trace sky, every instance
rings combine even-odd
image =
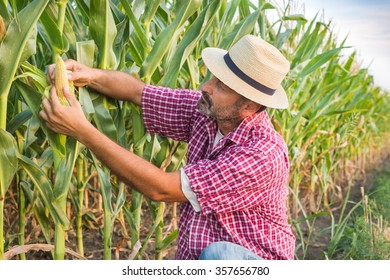
[[[341,40],[348,36],[346,45],[353,47],[359,55],[359,59],[363,67],[368,67],[370,73],[374,78],[374,83],[390,92],[390,0],[293,0],[297,7],[304,7],[304,13],[307,19],[312,19],[319,10],[322,18],[328,23],[331,19],[334,32],[338,34],[338,38]],[[282,4],[288,0],[272,0],[275,2]],[[298,11],[302,12],[302,9]]]

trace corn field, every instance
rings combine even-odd
[[[0,0],[0,259],[27,259],[37,250],[47,251],[50,258],[57,259],[110,258],[125,259],[168,259],[175,245],[177,233],[178,208],[176,204],[151,201],[120,181],[86,149],[72,138],[50,132],[39,116],[42,100],[48,94],[50,87],[46,79],[46,67],[60,55],[64,60],[71,58],[88,65],[103,69],[119,70],[131,73],[149,84],[196,89],[210,76],[201,60],[201,50],[209,46],[227,49],[243,35],[254,34],[274,44],[291,61],[291,70],[284,83],[290,102],[289,110],[268,110],[277,131],[284,137],[289,148],[291,165],[288,186],[290,193],[288,205],[290,220],[300,242],[304,245],[304,238],[299,229],[298,217],[308,217],[314,213],[330,212],[342,202],[347,189],[365,169],[379,160],[387,143],[389,127],[390,102],[388,93],[375,86],[373,78],[367,69],[360,67],[356,52],[346,55],[343,50],[348,48],[346,40],[340,43],[330,24],[316,19],[310,21],[290,7],[276,7],[271,1],[227,0],[193,0],[185,1],[163,0]],[[140,108],[132,104],[107,98],[86,87],[75,88],[85,114],[90,121],[113,140],[168,172],[177,170],[186,163],[186,144],[146,133]],[[96,245],[92,248],[84,246],[91,235]],[[267,15],[272,11],[279,15],[275,20]],[[306,249],[297,245],[297,251]]]

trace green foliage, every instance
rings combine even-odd
[[[390,257],[390,246],[389,242],[384,235],[382,231],[381,233],[376,226],[368,223],[362,215],[354,219],[353,223],[349,225],[346,229],[338,247],[339,252],[336,254],[335,259],[371,260],[388,260]]]
[[[389,224],[389,220],[384,220],[378,207],[375,200],[370,200],[369,205],[364,211],[370,211],[370,216],[368,220],[363,213],[363,209],[359,209],[355,211],[353,219],[348,223],[338,244],[334,258],[339,259],[370,260],[388,260],[390,257],[390,244],[388,238],[384,233],[385,226]]]
[[[330,24],[314,20],[308,21],[303,15],[292,13],[286,7],[274,22],[266,15],[276,8],[266,0],[258,7],[250,1],[228,0],[179,1],[163,0],[112,1],[106,0],[93,1],[86,0],[54,1],[0,1],[0,13],[6,22],[7,32],[0,46],[0,127],[17,140],[21,170],[12,170],[6,181],[15,183],[10,187],[22,186],[26,201],[20,196],[20,215],[37,220],[42,229],[47,243],[51,242],[50,232],[53,222],[60,232],[68,227],[72,217],[66,216],[66,203],[71,203],[70,209],[76,212],[78,243],[81,252],[83,222],[98,223],[95,209],[85,209],[86,201],[81,193],[96,190],[102,198],[104,219],[101,223],[105,259],[111,258],[112,238],[114,226],[120,224],[122,234],[133,257],[144,258],[150,239],[155,239],[155,258],[160,258],[177,236],[177,229],[166,230],[166,204],[151,202],[135,191],[126,191],[126,187],[86,150],[72,140],[49,131],[39,117],[42,99],[49,92],[44,69],[56,53],[99,68],[124,71],[136,75],[146,82],[165,86],[198,88],[210,75],[201,60],[201,50],[209,46],[228,48],[245,34],[256,34],[278,47],[291,62],[291,71],[283,84],[289,96],[290,108],[284,111],[268,110],[276,128],[286,140],[290,151],[291,167],[289,182],[291,214],[296,230],[301,233],[298,249],[306,252],[308,243],[300,229],[301,222],[310,227],[316,218],[328,213],[335,193],[344,180],[350,181],[355,178],[346,168],[350,161],[359,162],[367,155],[370,147],[380,149],[389,127],[390,102],[387,95],[375,85],[367,69],[359,67],[355,53],[344,55],[345,44],[337,41]],[[187,145],[173,140],[147,134],[143,125],[141,109],[132,104],[107,98],[87,88],[79,88],[78,92],[85,114],[90,121],[113,140],[168,172],[178,170],[185,162]],[[149,209],[153,221],[147,233],[141,235],[143,206]],[[8,144],[0,146],[0,154],[7,153]],[[304,197],[316,196],[309,207]],[[305,213],[303,220],[296,219],[299,212]]]
[[[384,173],[376,179],[375,187],[370,196],[376,202],[376,206],[377,212],[381,214],[383,216],[383,220],[388,222],[389,224],[390,222],[390,187],[389,189],[390,181],[390,169],[386,169]]]
[[[332,229],[335,233],[332,237],[329,248],[325,253],[328,258],[337,259],[372,260],[388,260],[390,257],[390,245],[388,233],[386,234],[389,228],[390,220],[390,206],[389,202],[390,196],[390,189],[388,188],[390,181],[390,172],[387,170],[377,171],[379,174],[373,185],[373,189],[368,196],[363,194],[362,200],[353,207],[345,217],[341,215],[339,222],[334,224]],[[343,204],[346,206],[348,201]]]

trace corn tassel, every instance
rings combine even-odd
[[[68,80],[66,67],[63,60],[62,60],[61,56],[57,55],[56,57],[55,80],[55,85],[58,97],[61,104],[65,106],[69,106],[69,104],[65,96],[64,97],[64,92],[63,90],[66,84],[69,88],[70,94],[74,94],[74,89],[73,82]]]

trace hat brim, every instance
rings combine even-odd
[[[225,84],[238,93],[251,100],[259,104],[272,108],[280,109],[284,109],[288,107],[288,100],[287,95],[285,91],[281,86],[276,89],[275,93],[271,96],[264,93],[253,87],[242,80],[234,73],[230,70],[225,61],[224,56],[228,51],[222,49],[216,48],[205,48],[202,52],[202,58],[204,63],[211,73]]]

